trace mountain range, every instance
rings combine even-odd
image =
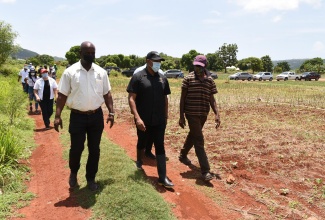
[[[289,65],[292,70],[294,70],[299,69],[299,68],[307,59],[288,59],[286,60],[276,60],[272,61],[273,65],[275,66],[280,62],[288,62]],[[21,50],[12,56],[18,59],[26,59],[30,57],[33,57],[40,54],[33,51],[31,51],[27,49],[22,48]],[[53,56],[54,60],[56,61],[60,61],[67,60],[64,58]]]
[[[33,57],[39,55],[38,53],[27,49],[21,48],[21,50],[20,50],[16,53],[11,56],[14,57],[17,59],[27,59],[31,57]],[[53,56],[54,60],[57,61],[61,61],[66,60],[65,58]]]

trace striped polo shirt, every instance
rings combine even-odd
[[[187,95],[185,98],[184,112],[185,114],[202,116],[207,116],[209,112],[210,108],[210,96],[217,93],[218,92],[214,80],[209,76],[202,81],[198,79],[194,73],[195,72],[191,72],[188,76],[185,77],[182,83],[182,89],[186,89],[187,91]]]

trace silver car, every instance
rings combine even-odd
[[[247,72],[237,72],[237,73],[230,75],[229,78],[231,80],[244,80],[242,81],[246,80],[250,81],[253,77],[254,76]]]
[[[253,80],[255,81],[256,80],[262,81],[263,79],[264,81],[267,80],[271,81],[273,80],[273,76],[271,72],[260,72],[258,73],[253,76]]]

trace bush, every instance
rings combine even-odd
[[[11,130],[10,126],[2,121],[0,123],[0,175],[1,181],[0,186],[6,185],[11,176],[12,172],[7,172],[18,166],[18,159],[22,157],[23,152],[23,148],[20,146],[16,136],[12,130]]]
[[[122,75],[122,73],[112,69],[110,72],[109,77],[121,77]]]
[[[7,76],[9,76],[15,74],[15,72],[11,69],[5,68],[1,68],[0,71],[0,75]]]

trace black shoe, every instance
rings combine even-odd
[[[70,188],[72,188],[78,185],[77,178],[77,174],[71,173],[70,172],[69,183]]]
[[[188,166],[191,165],[191,161],[186,157],[188,156],[179,156],[179,161],[184,164]]]
[[[156,156],[150,151],[146,152],[148,151],[145,151],[145,156],[151,159],[156,159]]]
[[[142,161],[136,161],[136,166],[138,170],[143,170],[142,165]]]
[[[214,177],[211,173],[207,172],[207,173],[202,174],[202,176],[204,180],[205,181],[209,181],[213,179]]]
[[[173,188],[174,186],[174,184],[166,177],[163,181],[158,179],[158,184],[165,187],[166,188]]]
[[[93,191],[97,191],[99,189],[99,185],[93,180],[94,181],[87,181],[87,186],[89,190]]]

